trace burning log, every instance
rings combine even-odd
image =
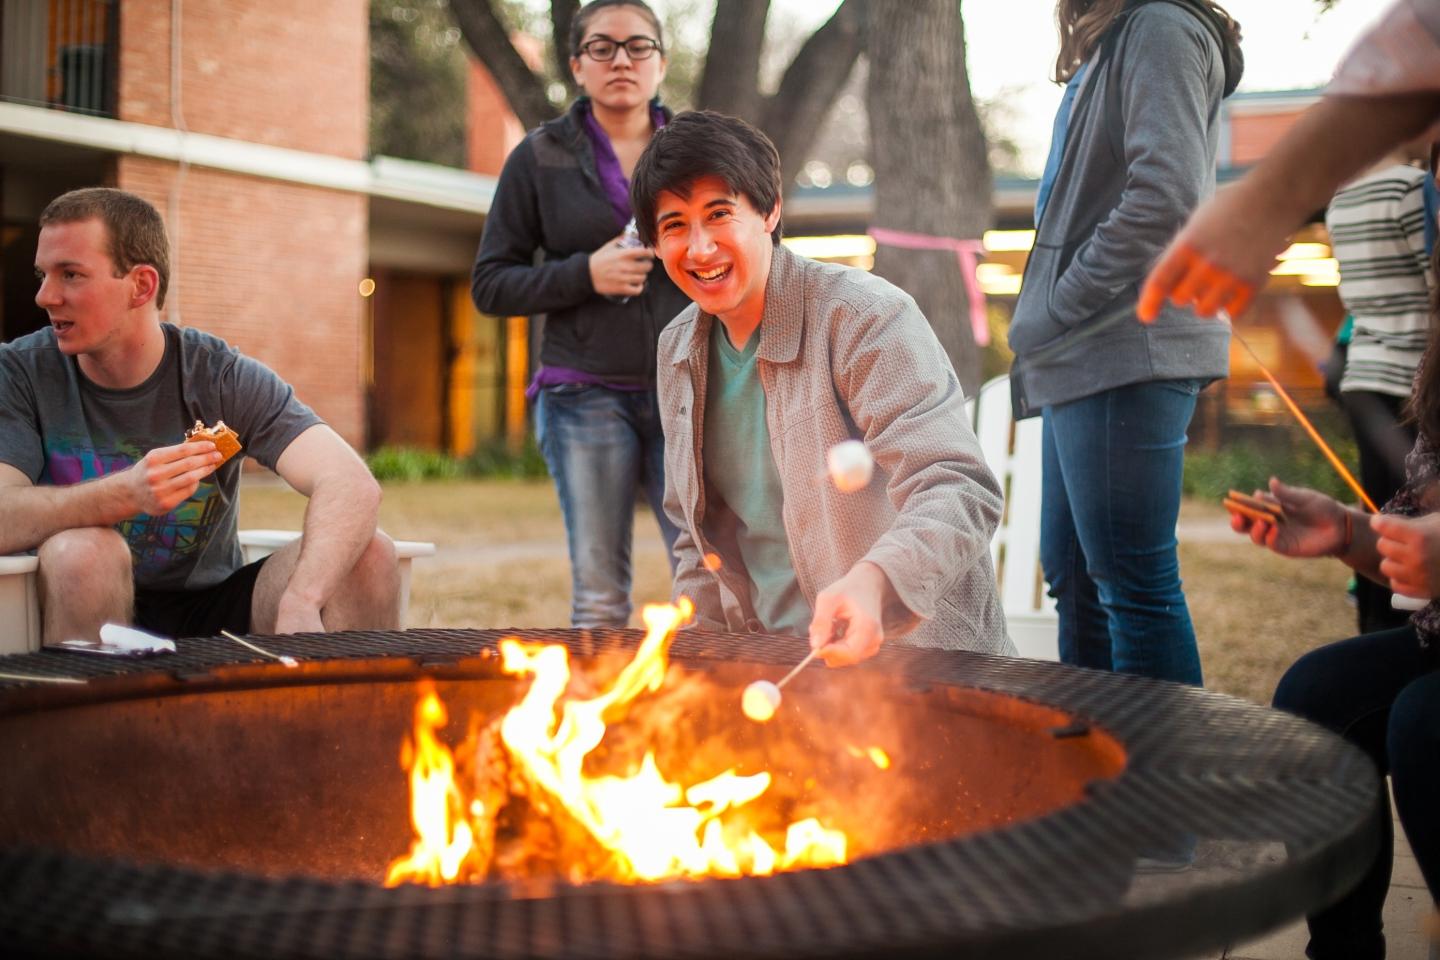
[[[625,721],[638,698],[661,690],[669,673],[667,651],[675,630],[693,611],[683,607],[650,606],[645,613],[650,630],[632,660],[594,697],[577,697],[564,646],[501,641],[504,672],[532,679],[524,697],[500,719],[473,728],[460,754],[475,765],[468,775],[456,777],[456,763],[435,734],[446,723],[446,711],[431,687],[422,690],[413,739],[406,739],[401,763],[410,774],[415,838],[410,854],[392,862],[385,882],[451,883],[483,880],[496,874],[506,877],[562,876],[572,880],[654,881],[678,876],[739,876],[845,863],[848,838],[811,815],[789,822],[779,815],[801,798],[781,796],[756,806],[775,781],[770,771],[741,774],[731,760],[719,774],[687,786],[662,774],[655,747],[668,745],[663,734],[678,728],[660,713],[645,725],[646,736],[636,742],[617,737],[621,749],[610,755],[601,747],[608,730]],[[668,704],[673,711],[691,690],[680,684],[681,698]]]

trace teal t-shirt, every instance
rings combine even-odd
[[[812,612],[798,584],[783,523],[783,489],[771,454],[766,415],[766,400],[754,356],[760,338],[757,330],[741,350],[734,349],[720,322],[714,321],[709,356],[703,447],[704,478],[708,486],[727,504],[735,519],[735,538],[750,586],[754,612],[769,633],[807,636]]]

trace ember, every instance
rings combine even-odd
[[[432,686],[424,690],[416,708],[414,736],[403,743],[401,762],[411,778],[411,818],[417,834],[409,854],[390,863],[386,885],[413,882],[435,886],[532,872],[538,859],[549,860],[553,871],[575,882],[600,879],[638,883],[680,877],[765,875],[780,870],[834,866],[847,862],[847,836],[811,816],[786,823],[778,814],[788,798],[768,796],[773,777],[766,771],[741,776],[733,766],[687,786],[661,771],[652,748],[625,774],[586,772],[587,760],[597,754],[608,728],[631,720],[643,727],[647,721],[637,702],[642,695],[660,690],[669,669],[668,650],[676,629],[690,619],[694,608],[683,598],[680,606],[652,605],[643,611],[648,633],[633,658],[603,692],[589,699],[566,695],[573,682],[566,647],[504,639],[500,645],[503,669],[512,676],[533,678],[523,700],[499,719],[472,724],[458,763],[436,734],[448,716]],[[853,754],[888,769],[889,757],[877,747],[849,747]]]

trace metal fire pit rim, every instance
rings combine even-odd
[[[1073,845],[1065,854],[1098,883],[1128,883],[1132,849],[1114,850],[1153,829],[1136,811],[1169,808],[1200,818],[1232,804],[1264,813],[1267,800],[1287,799],[1310,819],[1293,856],[1222,887],[1197,886],[1190,895],[1219,902],[1245,933],[1256,933],[1333,895],[1358,873],[1377,842],[1365,819],[1380,789],[1373,771],[1359,752],[1302,721],[1211,693],[1043,663],[887,645],[871,669],[893,670],[921,682],[956,685],[1012,696],[1078,716],[1122,740],[1131,759],[1118,778],[1093,791],[1089,802],[1009,827],[877,854],[836,871],[803,871],[768,877],[628,887],[621,885],[556,886],[545,899],[514,898],[505,884],[442,888],[393,888],[304,878],[272,882],[241,874],[95,861],[51,851],[0,849],[0,943],[35,930],[34,915],[48,904],[23,896],[17,877],[42,873],[47,892],[80,891],[97,870],[116,889],[134,890],[153,915],[169,922],[194,891],[240,887],[252,894],[217,896],[217,902],[242,900],[283,927],[288,916],[341,914],[380,924],[405,924],[407,911],[428,917],[483,913],[492,930],[464,956],[511,956],[517,943],[533,956],[723,956],[735,952],[737,926],[760,940],[739,944],[759,956],[789,956],[788,933],[804,928],[817,955],[922,956],[965,943],[975,956],[1051,956],[1058,944],[1072,957],[1103,956],[1105,943],[1084,946],[1107,931],[1143,929],[1185,952],[1213,946],[1203,925],[1183,928],[1181,898],[1165,898],[1115,914],[1086,894],[1057,900],[1050,878],[1031,878],[1025,868],[1040,847],[1060,836]],[[327,658],[319,669],[345,671],[375,660],[423,674],[422,653],[394,651],[408,640],[436,655],[441,648],[472,650],[477,639],[493,642],[515,631],[428,631],[421,636],[360,634],[329,638],[354,643],[344,656]],[[1165,745],[1203,748],[1206,739],[1184,721],[1221,730],[1263,724],[1266,733],[1294,744],[1300,755],[1237,768],[1182,764]],[[804,645],[797,639],[759,647],[749,638],[687,631],[676,639],[673,657],[682,663],[729,660],[740,643],[749,661],[783,664]],[[291,672],[219,640],[190,643],[212,669],[173,683],[179,693],[201,690],[232,666],[262,687]],[[593,912],[604,917],[617,910],[632,918],[644,942],[580,943],[557,936],[537,945],[519,934]],[[163,938],[180,955],[216,938],[213,915],[205,921],[176,920]],[[545,637],[593,652],[635,642],[639,633],[545,631]],[[94,938],[83,949],[121,948],[135,929],[102,915],[87,918]],[[667,919],[683,907],[689,916],[735,917],[733,925],[716,921],[705,943]],[[1123,694],[1159,691],[1176,714],[1137,716]],[[90,692],[127,688],[161,666],[155,662],[116,665],[129,683],[97,684]],[[796,904],[848,923],[843,937],[816,930]],[[262,643],[276,653],[304,656],[304,638],[272,637]],[[0,685],[0,716],[36,691]],[[238,933],[223,941],[234,955],[270,957],[274,949],[248,948]],[[49,669],[71,654],[43,653],[17,658]],[[465,668],[442,655],[427,662],[444,674]],[[408,943],[401,956],[446,953]],[[861,902],[881,915],[876,919],[855,916]],[[906,872],[926,877],[924,884],[907,881]],[[140,953],[158,956],[152,939]],[[932,896],[941,884],[951,898]],[[295,677],[296,684],[327,679]],[[336,955],[367,955],[326,948]]]

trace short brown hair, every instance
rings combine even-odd
[[[149,265],[156,270],[159,279],[156,301],[157,308],[164,308],[170,270],[168,241],[163,220],[153,205],[136,195],[113,188],[95,187],[70,191],[52,200],[40,214],[40,227],[97,219],[105,226],[109,248],[108,253],[113,262],[117,277],[122,277],[137,265]]]
[[[653,135],[635,167],[631,182],[631,202],[640,239],[647,246],[655,246],[657,239],[656,219],[659,194],[665,190],[687,198],[695,181],[711,175],[720,179],[732,193],[745,197],[757,211],[766,216],[781,202],[782,192],[780,159],[774,144],[763,132],[741,119],[710,111],[682,112]],[[782,235],[782,224],[778,219],[771,241],[778,244]]]

